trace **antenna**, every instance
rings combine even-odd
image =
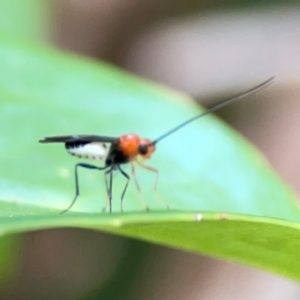
[[[272,77],[267,80],[256,86],[242,93],[230,98],[221,101],[215,104],[201,113],[184,122],[172,129],[155,140],[151,143],[154,145],[156,144],[163,139],[177,131],[183,127],[194,121],[211,113],[228,104],[246,97],[264,88],[271,83],[272,83],[275,77]]]

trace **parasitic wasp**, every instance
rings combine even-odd
[[[112,198],[113,176],[113,171],[118,170],[127,180],[121,195],[121,211],[123,211],[123,200],[131,177],[121,168],[122,164],[131,163],[131,173],[133,177],[142,202],[147,210],[149,209],[143,197],[135,175],[135,163],[141,167],[156,174],[154,189],[157,192],[158,177],[159,173],[157,169],[144,164],[145,160],[150,158],[155,150],[156,144],[183,127],[196,120],[207,115],[228,104],[235,101],[246,97],[260,90],[268,85],[273,81],[273,77],[242,93],[228,99],[223,100],[213,105],[197,115],[189,119],[173,128],[154,140],[144,139],[135,134],[126,134],[119,137],[110,137],[94,135],[78,135],[60,136],[46,137],[38,142],[43,143],[64,143],[68,153],[77,157],[104,162],[104,166],[99,167],[92,164],[82,163],[75,164],[75,196],[70,204],[62,213],[69,211],[75,203],[79,195],[78,167],[104,171],[107,196],[107,201],[106,205],[103,209],[104,212],[108,204],[109,210],[112,213]],[[169,207],[159,198],[157,199],[164,204],[168,209]]]

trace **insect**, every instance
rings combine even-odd
[[[60,136],[46,137],[38,142],[43,143],[64,143],[66,149],[70,154],[80,158],[84,158],[104,162],[104,166],[100,167],[92,164],[82,163],[75,164],[75,197],[67,208],[60,213],[64,213],[70,210],[75,203],[80,193],[79,188],[78,171],[78,167],[96,170],[104,171],[106,189],[108,197],[106,205],[103,210],[109,205],[109,211],[112,212],[112,198],[113,176],[113,171],[118,170],[127,179],[121,197],[121,211],[123,211],[123,200],[131,177],[122,169],[121,165],[131,163],[131,172],[141,199],[146,209],[149,209],[145,201],[142,197],[141,191],[135,175],[135,163],[141,167],[156,174],[154,187],[155,193],[157,190],[158,178],[159,174],[158,170],[154,168],[144,164],[145,160],[149,159],[155,150],[156,144],[170,135],[192,122],[232,102],[243,98],[265,87],[273,81],[273,77],[246,91],[231,98],[223,100],[175,127],[154,140],[144,139],[135,134],[126,134],[119,137],[110,137],[94,135],[80,135]]]

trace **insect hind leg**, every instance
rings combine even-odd
[[[75,166],[75,196],[71,203],[66,209],[61,212],[61,214],[63,214],[67,212],[72,208],[76,201],[80,193],[79,187],[78,172],[78,168],[80,167],[90,169],[100,170],[101,171],[106,169],[107,168],[106,166],[101,168],[101,167],[96,166],[84,163],[77,163]]]

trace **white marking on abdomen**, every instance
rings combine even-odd
[[[79,145],[72,148],[67,148],[67,150],[70,154],[81,158],[85,158],[89,159],[98,160],[102,161],[105,160],[108,152],[108,150],[105,145],[105,144],[97,142],[93,142],[83,145]]]

